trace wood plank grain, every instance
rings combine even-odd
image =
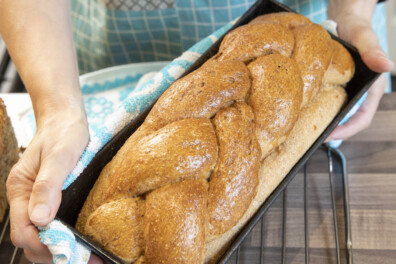
[[[331,197],[329,179],[329,173],[312,173],[308,172],[307,179],[307,204],[308,208],[313,208],[317,209],[324,208],[331,209]],[[304,176],[302,173],[298,173],[293,180],[287,187],[287,202],[286,204],[287,208],[304,208]],[[336,173],[337,174],[333,174],[334,180],[335,195],[337,202],[338,208],[342,209],[343,204],[342,197],[342,186],[341,175]],[[271,207],[278,208],[283,208],[282,197],[280,197]]]
[[[349,141],[364,141],[362,142],[371,141],[396,141],[396,110],[391,111],[377,111],[370,126],[356,135],[347,140]]]
[[[396,209],[394,204],[396,193],[396,174],[351,174],[350,188],[351,200],[351,212],[353,243],[353,248],[386,250],[395,248],[396,238]],[[332,212],[330,206],[329,199],[328,187],[328,174],[310,174],[308,178],[308,187],[311,180],[315,180],[319,187],[311,188],[324,196],[318,197],[318,202],[310,206],[308,212],[309,218],[309,239],[311,248],[335,248]],[[301,190],[303,186],[303,175],[299,174],[287,188],[287,215],[286,230],[288,247],[304,247],[304,228],[303,201]],[[263,237],[264,247],[280,248],[282,244],[282,196],[276,201],[277,207],[271,207],[263,219],[265,228]],[[253,230],[251,235],[246,241],[250,241],[249,246],[256,247],[261,246],[261,225],[259,224]],[[343,212],[341,208],[337,211],[338,216],[340,243],[343,248],[344,228]],[[309,203],[312,204],[313,196],[309,195]],[[381,191],[376,188],[387,186]],[[374,210],[380,207],[384,210]],[[372,208],[373,210],[368,210],[364,208]],[[311,190],[309,186],[308,195]],[[301,191],[294,194],[296,190]],[[290,207],[292,203],[295,207]]]
[[[392,173],[396,172],[396,141],[376,142],[358,142],[344,141],[340,148],[347,160],[348,170],[349,173]],[[309,168],[311,172],[315,172],[322,173],[327,171],[328,165],[327,157],[323,156],[324,154],[319,149],[312,157],[309,162]]]
[[[347,158],[348,162],[348,169],[349,173],[392,173],[396,172],[396,141],[382,142],[351,142],[345,141],[340,149],[344,154]]]
[[[323,209],[319,210],[315,208],[308,210],[308,221],[309,243],[310,247],[315,248],[335,248],[335,238],[333,216],[331,209]],[[301,209],[289,209],[288,207],[287,212],[286,229],[287,247],[304,247],[305,243],[304,216],[304,211]],[[267,214],[264,219],[263,243],[264,247],[280,247],[282,244],[282,210],[278,209]],[[345,226],[343,210],[337,210],[337,216],[340,247],[345,247],[345,237],[344,228]],[[253,230],[250,242],[252,246],[259,246],[261,243],[261,224]]]
[[[353,247],[363,249],[371,249],[396,250],[396,214],[395,210],[359,210],[351,209],[352,235]]]
[[[335,248],[335,238],[333,226],[333,215],[331,210],[323,210],[319,211],[315,209],[308,210],[309,228],[309,244],[311,248]],[[287,241],[286,243],[287,247],[304,247],[305,243],[304,216],[304,211],[300,209],[288,208],[287,210],[286,231]],[[263,246],[265,247],[282,247],[282,209],[277,209],[267,213],[264,219]],[[251,238],[250,245],[254,247],[259,247],[261,244],[261,225],[259,225],[253,230]],[[343,232],[340,227],[340,236],[343,236]]]
[[[396,259],[396,250],[369,250],[353,249],[354,264],[394,264]],[[309,263],[314,264],[335,264],[337,263],[335,251],[331,249],[309,249]],[[260,252],[259,248],[251,248],[253,247],[242,250],[240,254],[239,263],[248,264],[260,264]],[[285,263],[290,264],[305,264],[305,248],[287,248]],[[278,264],[282,263],[282,248],[265,248],[263,252],[263,264]],[[341,256],[341,262],[342,264],[346,263],[345,258],[345,249],[340,250]],[[233,264],[236,264],[235,256],[228,263]]]
[[[358,209],[367,209],[395,211],[396,215],[396,173],[391,174],[349,174],[349,185],[350,203],[351,209],[357,210]]]
[[[396,92],[391,92],[393,93],[384,94],[384,95],[381,100],[378,107],[378,111],[381,111],[396,110]]]
[[[309,260],[311,264],[336,264],[336,255],[334,250],[330,249],[311,249],[309,253]],[[282,248],[272,248],[265,248],[263,251],[263,264],[278,264],[282,263]],[[305,263],[305,252],[304,248],[287,248],[286,253],[285,263],[290,264]],[[260,258],[256,256],[260,256],[260,252],[259,248],[248,248],[242,251],[240,255],[239,263],[254,264],[260,264]],[[235,259],[233,259],[228,263],[232,264],[236,263]]]
[[[394,264],[396,259],[396,251],[394,250],[359,250],[359,249],[353,251],[354,261],[354,263],[359,264]]]

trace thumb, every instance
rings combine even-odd
[[[36,179],[33,185],[29,203],[28,211],[31,222],[38,226],[44,226],[50,223],[55,217],[61,202],[62,189],[65,179],[74,167],[77,162],[78,158],[72,151],[60,150],[59,149],[46,156],[42,156],[40,168]]]
[[[352,27],[347,29],[353,31],[349,35],[351,39],[349,40],[358,50],[365,64],[372,70],[376,72],[388,72],[392,70],[394,65],[392,61],[388,59],[385,53],[379,44],[379,40],[370,23],[362,23],[356,27]]]

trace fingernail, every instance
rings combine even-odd
[[[33,208],[31,216],[31,220],[35,222],[43,222],[48,220],[50,216],[50,208],[45,204],[38,204]]]
[[[394,63],[386,56],[387,55],[382,52],[378,52],[377,55],[377,57],[383,60],[385,60],[391,63]]]
[[[384,61],[385,59],[389,65],[390,68],[393,68],[394,64],[395,63],[388,58],[387,57],[383,57]]]

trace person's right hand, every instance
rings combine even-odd
[[[13,167],[7,181],[7,196],[10,206],[11,238],[14,245],[23,249],[27,258],[33,262],[39,262],[52,263],[52,257],[47,247],[40,242],[36,226],[44,226],[54,219],[61,201],[61,193],[64,181],[76,164],[88,142],[89,135],[85,112],[78,109],[52,109],[48,106],[48,117],[41,116],[41,120],[37,122],[37,133],[17,164]]]
[[[360,0],[356,1],[350,0],[329,0],[328,17],[338,23],[337,30],[340,37],[353,45],[357,48],[365,64],[372,70],[379,73],[388,72],[393,69],[393,62],[389,60],[379,44],[379,40],[371,24],[372,14],[377,2],[376,0]],[[387,86],[387,79],[383,73],[373,84],[368,91],[367,98],[357,112],[344,124],[337,127],[326,140],[327,141],[342,139],[346,139],[369,127],[374,117],[377,108]]]

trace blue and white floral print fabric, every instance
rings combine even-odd
[[[95,135],[99,128],[104,124],[107,119],[130,94],[136,92],[136,87],[142,76],[152,71],[158,71],[170,62],[155,62],[153,63],[138,63],[112,67],[86,74],[80,77],[80,81],[83,94],[85,108],[86,110],[91,136]]]

